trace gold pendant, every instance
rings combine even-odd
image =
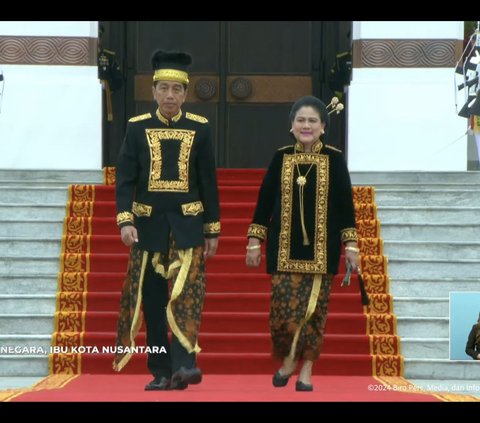
[[[305,176],[299,175],[301,176],[298,176],[296,181],[299,186],[303,186],[305,185],[307,180],[306,180]]]

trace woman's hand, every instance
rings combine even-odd
[[[345,257],[346,265],[350,264],[352,271],[356,271],[360,272],[359,261],[359,250],[356,243],[354,242],[348,242],[345,246]]]
[[[247,247],[246,258],[246,263],[247,267],[258,267],[261,262],[261,244],[259,239],[251,237],[249,239],[249,243]]]

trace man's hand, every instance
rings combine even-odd
[[[218,237],[214,238],[206,238],[205,241],[204,254],[204,258],[205,260],[215,255],[218,247]]]
[[[137,229],[132,225],[126,225],[128,226],[123,226],[121,229],[121,237],[122,241],[125,245],[129,247],[135,243],[138,242],[138,238]]]

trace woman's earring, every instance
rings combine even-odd
[[[322,128],[321,131],[322,136],[325,132]]]
[[[291,128],[289,132],[292,133],[293,133],[293,128]]]

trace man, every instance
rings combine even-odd
[[[466,348],[465,352],[475,360],[480,360],[480,315],[479,313],[477,324],[473,325],[468,337]]]
[[[125,138],[117,163],[116,189],[117,221],[124,244],[131,247],[127,276],[123,286],[116,347],[133,347],[135,336],[141,327],[140,308],[142,301],[146,325],[148,367],[154,378],[144,389],[151,390],[184,389],[190,384],[200,383],[203,374],[196,366],[196,355],[200,350],[197,340],[205,293],[205,260],[216,253],[220,231],[219,204],[214,155],[210,137],[210,128],[206,118],[183,111],[181,107],[187,96],[188,78],[187,69],[191,62],[191,56],[185,53],[156,50],[151,59],[154,71],[152,94],[159,108],[155,111],[129,119]],[[113,369],[121,370],[131,356],[131,351],[117,348]],[[171,347],[168,340],[167,321],[172,333]],[[172,286],[169,299],[168,279]]]

